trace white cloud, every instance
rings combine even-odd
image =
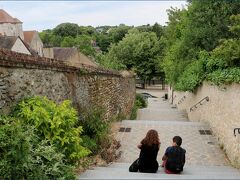
[[[70,22],[77,23],[80,25],[90,25],[94,26],[103,25],[117,25],[121,23],[129,25],[133,25],[152,24],[157,22],[163,25],[167,20],[167,15],[166,10],[170,8],[171,6],[180,8],[184,5],[186,5],[186,1],[94,1],[89,2],[83,1],[45,1],[39,2],[40,1],[33,2],[35,1],[7,2],[0,2],[0,8],[5,9],[8,13],[24,22],[23,25],[24,29],[34,29],[41,30],[55,27],[57,25],[64,22]]]

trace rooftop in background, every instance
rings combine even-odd
[[[24,41],[30,44],[35,33],[37,33],[37,31],[25,31],[23,32],[24,34]]]
[[[78,66],[82,66],[82,64],[86,64],[85,65],[97,67],[98,66],[96,62],[95,62],[90,58],[86,56],[80,52],[79,51],[76,47],[53,47],[53,58],[55,59],[59,59],[59,60],[68,62],[73,65]]]
[[[12,24],[23,23],[21,21],[16,18],[14,18],[7,13],[7,12],[2,9],[0,9],[0,23],[14,23]]]
[[[68,48],[67,47],[65,48],[59,47],[55,47],[53,48],[54,54],[54,59],[58,59],[64,61],[68,59],[70,57],[77,53],[78,53],[78,49],[76,48],[70,48],[72,47]]]
[[[15,43],[18,38],[19,37],[13,36],[0,36],[0,40],[1,44],[0,42],[0,48],[8,49],[11,50],[11,49]]]

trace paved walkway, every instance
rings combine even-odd
[[[137,120],[124,120],[121,127],[131,128],[131,132],[118,132],[117,139],[121,141],[122,147],[121,146],[122,155],[118,162],[130,163],[134,161],[139,155],[139,150],[137,146],[141,140],[145,137],[146,133],[149,129],[154,129],[158,131],[160,136],[161,146],[158,156],[158,161],[160,162],[166,148],[171,145],[173,136],[178,135],[182,137],[183,141],[182,147],[186,149],[187,152],[186,157],[186,164],[209,165],[229,165],[224,153],[220,149],[215,138],[211,135],[200,135],[199,130],[210,130],[206,124],[195,122],[189,122],[185,113],[176,109],[171,107],[173,106],[168,102],[161,98],[165,92],[148,91],[150,94],[158,96],[160,98],[148,98],[148,107],[144,109],[139,110]]]

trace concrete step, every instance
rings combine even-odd
[[[138,109],[140,110],[152,111],[151,110],[153,111],[164,112],[179,113],[183,113],[184,112],[174,108],[172,108],[168,106],[166,107],[156,107],[148,108],[150,107],[144,108]]]
[[[186,117],[178,115],[170,116],[167,114],[159,114],[159,115],[155,113],[154,112],[151,116],[147,115],[149,116],[144,115],[144,113],[139,112],[137,116],[137,120],[147,120],[145,119],[156,121],[177,121],[175,120],[182,121],[188,121],[188,119]]]
[[[187,165],[184,167],[184,171],[179,175],[165,174],[164,169],[160,166],[157,173],[147,174],[149,173],[132,173],[128,172],[128,169],[130,165],[130,163],[113,163],[106,167],[96,167],[92,170],[88,170],[79,176],[80,179],[95,179],[93,178],[100,179],[240,179],[240,170],[229,166],[211,166],[191,165]]]
[[[173,125],[182,126],[180,125],[185,126],[205,126],[207,125],[201,122],[197,122],[181,121],[177,121],[179,120],[173,121],[174,120],[170,121],[169,121],[166,119],[167,120],[162,120],[158,121],[154,120],[124,120],[123,119],[122,124],[126,125],[124,124],[149,124],[166,125]]]
[[[230,166],[210,166],[194,165],[185,165],[184,167],[184,171],[186,170],[187,172],[192,171],[210,171],[214,172],[219,171],[225,171],[229,172],[240,173],[240,170],[232,167]],[[132,163],[124,163],[116,162],[114,163],[113,163],[106,167],[104,168],[111,168],[128,169],[131,164]],[[159,167],[159,169],[162,169],[162,167]]]
[[[145,108],[143,109],[139,109],[138,112],[139,114],[144,115],[151,115],[153,114],[160,117],[168,115],[168,116],[177,117],[185,117],[186,115],[187,114],[183,112],[173,111],[172,111],[168,109],[167,110],[163,109],[151,109]]]
[[[126,170],[127,171],[120,171],[112,170],[106,171],[102,169],[98,170],[88,170],[80,175],[77,179],[239,179],[240,175],[239,174],[231,173],[218,173],[220,172],[212,173],[207,173],[207,172],[199,174],[183,174],[177,175],[173,174],[147,173],[131,173]]]
[[[161,103],[153,103],[155,104],[150,104],[145,108],[150,109],[166,109],[174,111],[178,111],[178,109],[174,106],[169,104]]]
[[[78,179],[240,179],[240,170],[234,168],[230,166],[209,166],[193,165],[189,165],[184,167],[184,171],[179,175],[169,174],[165,174],[164,169],[160,166],[157,173],[132,173],[128,172],[128,169],[130,165],[130,163],[113,163],[106,167],[96,167],[92,170],[88,170],[80,175]]]
[[[197,169],[189,168],[185,167],[183,173],[182,171],[182,175],[200,175],[204,174],[211,175],[217,174],[218,175],[239,175],[240,178],[240,173],[235,169],[219,169],[215,168],[207,169],[201,169],[195,168]],[[103,171],[107,173],[109,172],[113,172],[113,171],[117,173],[117,174],[121,174],[127,172],[128,172],[128,170],[129,166],[124,168],[112,167],[96,167],[92,170],[99,171]],[[167,174],[163,171],[165,170],[161,167],[159,167],[157,174]]]

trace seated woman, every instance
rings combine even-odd
[[[132,172],[136,172],[138,171],[146,173],[156,173],[159,165],[157,161],[157,156],[160,146],[160,142],[159,138],[158,133],[157,131],[152,129],[148,131],[145,138],[143,139],[138,147],[141,151],[140,152],[139,158],[135,161],[133,163],[129,168],[129,171]]]

